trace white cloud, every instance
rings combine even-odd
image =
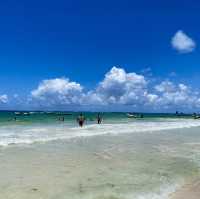
[[[198,93],[192,90],[187,85],[183,84],[177,84],[177,85],[169,81],[164,81],[159,84],[160,85],[155,86],[155,90],[160,94],[158,94],[159,96],[156,100],[157,106],[161,109],[179,109],[190,110],[194,108],[195,107],[199,107],[200,105],[199,101],[200,97]]]
[[[187,35],[181,30],[177,31],[175,35],[173,37],[171,43],[173,48],[177,50],[178,52],[183,53],[189,53],[193,51],[195,49],[196,45],[195,41]]]
[[[144,76],[136,74],[137,73],[126,73],[125,69],[114,67],[107,73],[106,73],[105,77],[102,82],[100,82],[97,88],[93,93],[93,96],[95,92],[95,95],[99,98],[100,98],[103,103],[110,104],[134,104],[138,99],[139,98],[144,96],[145,95],[147,82],[144,77]]]
[[[41,82],[37,89],[31,92],[32,100],[40,105],[50,106],[54,105],[54,106],[75,104],[80,105],[113,105],[117,104],[126,105],[134,105],[140,103],[140,104],[149,98],[146,87],[147,86],[147,82],[143,76],[135,73],[128,73],[122,68],[113,67],[108,73],[106,73],[104,78],[98,85],[96,89],[85,92],[83,91],[83,87],[79,84],[75,82],[70,82],[69,79],[63,78],[59,78],[55,79],[45,80]]]
[[[84,91],[82,86],[78,82],[73,82],[66,78],[60,78],[45,80],[40,83],[37,89],[36,89],[31,92],[32,104],[36,104],[40,107],[63,107],[75,105],[75,107],[87,106],[87,108],[93,108],[101,106],[108,107],[116,107],[116,108],[125,106],[134,108],[134,110],[149,110],[153,111],[176,110],[191,110],[200,107],[200,98],[199,93],[193,90],[188,86],[182,83],[176,84],[168,80],[162,82],[153,86],[149,85],[147,79],[142,75],[137,74],[133,72],[129,73],[122,68],[117,67],[113,67],[105,76],[101,82],[92,90]]]
[[[155,86],[156,91],[161,92],[171,92],[175,91],[176,88],[175,87],[173,83],[169,81],[164,81],[162,82],[158,85]]]
[[[181,91],[188,91],[189,90],[188,86],[187,86],[184,84],[179,84],[178,86]]]
[[[149,94],[146,96],[148,100],[147,99],[147,103],[151,104],[155,104],[159,98],[158,95],[154,94]]]
[[[5,93],[4,95],[0,95],[0,103],[3,103],[4,104],[8,102],[8,97]]]
[[[38,101],[39,103],[40,101],[40,105],[50,106],[55,105],[75,104],[79,104],[82,97],[82,91],[83,89],[81,85],[75,82],[68,81],[70,80],[66,78],[57,78],[55,79],[51,79],[42,81],[39,85],[37,89],[32,91],[31,94],[33,99]]]

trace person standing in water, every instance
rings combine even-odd
[[[100,113],[98,113],[97,118],[97,123],[100,124],[102,123],[102,116],[101,118]]]
[[[78,116],[77,121],[80,127],[82,127],[85,121],[85,118],[82,113]]]
[[[64,122],[65,118],[63,117],[59,117],[58,120]]]

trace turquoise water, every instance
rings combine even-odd
[[[60,122],[58,117],[64,117],[66,123],[68,123],[76,125],[76,119],[80,113],[78,112],[25,112],[19,112],[23,115],[17,115],[16,116],[15,111],[1,111],[0,114],[0,125],[7,124],[19,124],[23,125],[28,124],[38,124],[36,123],[45,124],[51,124]],[[191,119],[193,115],[187,115],[177,116],[176,114],[154,113],[142,113],[144,117],[145,118],[140,118],[141,113],[136,113],[135,115],[139,117],[137,118],[129,118],[127,117],[127,113],[123,113],[117,112],[119,113],[101,113],[104,123],[112,123],[131,122],[135,120],[140,120],[145,121],[167,118],[186,118]],[[87,125],[88,124],[95,123],[96,119],[98,113],[92,112],[84,112],[83,115],[85,116]],[[24,113],[28,113],[28,115],[24,115]]]
[[[143,114],[143,118],[140,118],[141,114],[136,114],[137,118],[131,118],[127,117],[127,113],[101,113],[103,120],[102,124],[100,125],[97,124],[97,117],[98,113],[84,112],[83,114],[86,119],[86,121],[83,128],[80,128],[77,123],[76,119],[80,113],[76,112],[24,112],[20,113],[10,112],[0,112],[0,146],[6,146],[12,144],[30,144],[36,142],[45,142],[54,140],[67,139],[78,137],[92,136],[110,134],[120,134],[142,132],[148,132],[169,129],[184,128],[189,127],[200,126],[200,121],[193,119],[191,115],[178,116],[174,114]],[[64,117],[64,121],[59,121],[59,117]]]

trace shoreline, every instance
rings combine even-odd
[[[188,129],[194,130],[200,128],[199,123],[195,124],[188,126],[188,123],[183,123],[178,124],[172,122],[168,124],[159,123],[160,127],[156,124],[147,123],[143,124],[137,122],[135,123],[122,123],[118,124],[112,123],[106,123],[101,125],[95,124],[90,124],[86,125],[82,128],[76,127],[72,127],[65,124],[59,125],[49,125],[17,126],[10,126],[7,131],[6,128],[0,128],[0,135],[3,135],[0,141],[0,147],[19,146],[35,144],[40,143],[46,143],[54,141],[65,140],[77,139],[85,137],[91,137],[113,135],[122,135],[126,134],[127,135],[146,134],[170,132],[183,132],[188,131]]]
[[[200,195],[200,179],[199,178],[192,181],[185,184],[174,192],[169,195],[169,199],[199,199]]]
[[[146,132],[131,134],[118,134],[95,136],[88,136],[72,139],[58,140],[42,143],[36,143],[19,147],[15,144],[10,147],[0,147],[0,171],[1,176],[0,183],[0,191],[3,198],[10,199],[26,199],[27,197],[31,199],[39,198],[44,199],[56,198],[65,199],[98,199],[96,198],[106,199],[117,198],[115,199],[134,198],[142,197],[149,198],[157,197],[168,198],[169,194],[176,190],[172,185],[183,178],[185,183],[189,179],[195,179],[199,174],[199,166],[193,161],[191,155],[197,155],[197,160],[200,149],[200,141],[199,128],[186,129],[166,130],[166,133],[150,133]],[[168,191],[168,185],[170,186]]]

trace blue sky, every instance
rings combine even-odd
[[[113,66],[124,69],[126,73],[135,73],[143,76],[148,83],[148,93],[159,95],[154,90],[156,85],[160,85],[164,81],[172,82],[175,85],[183,84],[190,88],[190,92],[196,93],[198,90],[200,70],[199,48],[200,38],[199,27],[200,11],[200,2],[196,1],[149,1],[103,1],[63,1],[59,0],[55,1],[24,1],[17,1],[9,0],[0,3],[0,95],[9,98],[0,104],[0,108],[5,109],[18,107],[25,108],[17,103],[28,101],[26,108],[33,108],[31,104],[35,104],[35,109],[38,102],[33,102],[32,96],[31,92],[37,89],[43,80],[59,78],[65,77],[81,85],[84,91],[84,95],[89,95],[85,92],[96,92],[100,86],[100,82],[104,81],[105,74],[109,72]],[[188,44],[191,49],[184,52],[172,45],[172,40],[178,31],[182,31],[183,34],[193,42],[193,47],[191,43]],[[58,102],[57,100],[49,105],[50,108],[68,107],[71,103]],[[171,101],[167,109],[172,110],[177,107]],[[119,100],[117,98],[115,103],[108,103],[109,107],[118,104]],[[189,109],[184,106],[179,108],[183,110]],[[53,92],[56,96],[60,91],[58,90]],[[147,106],[144,110],[152,111]],[[162,111],[162,103],[158,109]],[[135,106],[130,105],[134,111]],[[46,94],[42,93],[43,99]],[[96,108],[96,103],[92,105]],[[140,105],[135,109],[140,109]],[[44,106],[39,103],[41,108]],[[198,96],[195,100],[199,100]]]

